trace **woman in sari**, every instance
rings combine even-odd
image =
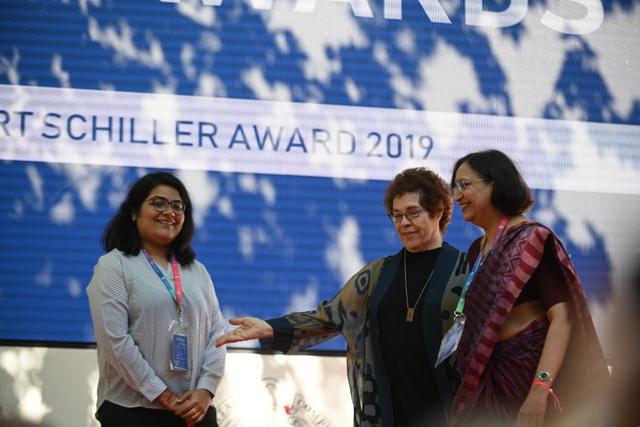
[[[564,405],[567,413],[592,397],[595,391],[608,383],[609,375],[594,329],[585,295],[570,257],[559,240],[549,228],[527,218],[523,214],[533,203],[530,191],[514,164],[504,153],[494,150],[470,153],[456,162],[451,183],[455,202],[459,204],[464,220],[483,228],[484,235],[472,243],[468,252],[470,265],[479,264],[465,297],[464,312],[466,323],[459,343],[456,362],[461,378],[461,385],[454,399],[451,418],[451,425],[492,425],[540,426],[551,424]]]
[[[435,364],[442,333],[448,329],[459,290],[466,279],[466,255],[443,241],[443,235],[451,217],[452,202],[448,184],[434,173],[423,168],[414,168],[398,174],[385,190],[384,207],[403,246],[397,253],[368,263],[352,276],[331,300],[320,303],[315,311],[293,313],[266,321],[251,317],[230,320],[237,328],[217,340],[217,345],[260,338],[263,345],[279,351],[292,352],[318,344],[341,334],[347,343],[347,370],[354,410],[354,426],[403,427],[445,426],[454,391],[452,376],[453,370],[449,363]]]

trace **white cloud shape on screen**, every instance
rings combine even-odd
[[[96,210],[98,191],[105,170],[113,170],[116,168],[105,167],[93,165],[73,164],[63,164],[64,171],[67,176],[69,181],[77,192],[79,198],[84,207],[92,212]]]
[[[25,168],[26,173],[30,183],[33,194],[35,198],[35,204],[37,210],[42,209],[44,204],[43,187],[43,180],[37,168],[33,164],[28,164]]]
[[[346,216],[343,221],[339,229],[332,233],[329,244],[325,251],[325,259],[330,268],[335,272],[343,283],[362,267],[364,266],[365,262],[363,257],[359,250],[360,232],[357,220],[351,216]]]
[[[85,15],[89,14],[88,13],[88,5],[90,4],[96,7],[99,7],[100,5],[101,0],[78,0],[78,2],[81,12]]]
[[[75,214],[75,208],[74,210],[72,195],[69,193],[65,193],[62,198],[58,203],[53,206],[49,213],[49,216],[52,222],[58,225],[69,224],[74,220]]]
[[[219,97],[226,97],[226,87],[223,81],[217,76],[213,74],[206,72],[201,72],[198,79],[198,87],[196,90],[195,94],[199,96],[203,96],[210,97],[214,96]]]
[[[318,303],[318,299],[317,286],[312,284],[306,287],[305,291],[298,293],[293,293],[290,300],[289,304],[285,310],[286,313],[297,312],[309,311],[314,309]]]
[[[272,182],[267,178],[262,177],[258,182],[259,190],[263,198],[269,206],[273,206],[275,204],[277,196],[277,192],[276,188]]]
[[[234,215],[234,210],[232,202],[230,198],[226,196],[220,198],[218,204],[217,202],[218,211],[222,216],[229,219],[233,219]]]
[[[263,15],[268,30],[273,33],[288,31],[293,35],[301,50],[308,57],[304,67],[305,76],[309,79],[316,79],[324,83],[328,82],[332,74],[337,74],[341,72],[341,60],[337,58],[328,58],[327,51],[336,51],[345,47],[355,47],[362,48],[367,46],[369,42],[366,36],[360,29],[350,5],[346,3],[319,2],[312,13],[293,12],[291,5],[286,2],[279,2],[270,13]],[[286,8],[290,10],[281,10]]]
[[[240,174],[238,178],[238,183],[241,189],[246,192],[251,194],[255,194],[257,190],[257,182],[254,174]]]
[[[186,43],[182,45],[180,56],[180,61],[186,77],[193,79],[196,75],[196,68],[193,63],[193,59],[196,57],[196,52],[194,48],[191,44]]]
[[[127,22],[123,20],[119,21],[119,28],[107,24],[103,29],[95,18],[91,17],[88,20],[88,30],[91,40],[97,42],[104,48],[110,48],[114,50],[116,54],[116,60],[127,60],[140,63],[154,69],[159,69],[165,72],[170,71],[170,65],[166,62],[162,48],[159,41],[155,37],[148,33],[146,35],[146,40],[148,44],[148,49],[138,48],[134,45],[133,40],[134,31]]]
[[[255,66],[243,72],[241,76],[242,81],[252,90],[256,98],[265,100],[286,101],[290,101],[292,98],[289,88],[283,83],[277,82],[271,85],[264,76],[261,67]]]
[[[83,292],[82,291],[82,286],[78,279],[76,278],[72,278],[68,280],[67,285],[67,290],[70,296],[78,298],[78,297],[82,296]]]
[[[47,261],[42,268],[37,274],[34,279],[36,285],[40,287],[50,287],[52,284],[53,278],[52,280],[53,272],[53,263]]]
[[[177,9],[181,14],[199,24],[206,27],[211,27],[215,24],[216,18],[214,7],[203,5],[200,0],[183,0],[177,5]]]
[[[196,226],[200,226],[204,223],[210,208],[215,202],[219,194],[220,190],[218,181],[214,179],[210,179],[206,171],[196,170],[180,171],[176,174],[186,187],[192,202],[193,210],[193,216]]]
[[[640,100],[640,60],[640,13],[626,13],[614,4],[612,12],[607,14],[600,29],[584,37],[597,56],[598,60],[597,67],[613,97],[613,106],[619,114],[626,116],[630,113],[634,102]]]
[[[52,74],[57,78],[60,83],[61,87],[65,87],[66,88],[70,87],[70,76],[68,72],[64,71],[62,64],[62,56],[59,54],[55,54],[52,59],[51,70]]]
[[[12,59],[8,59],[1,55],[0,56],[0,75],[6,74],[9,81],[12,85],[18,85],[20,82],[20,75],[18,71],[18,65],[20,61],[20,54],[17,48],[13,48],[13,55]]]
[[[398,88],[402,88],[401,93],[410,98],[418,101],[429,110],[446,111],[458,111],[460,103],[467,102],[476,108],[485,105],[486,101],[480,92],[477,75],[470,60],[462,56],[453,48],[442,41],[438,41],[433,57],[421,59],[418,66],[421,80],[417,88],[407,82],[403,84],[399,79],[404,76],[395,71],[393,85]]]

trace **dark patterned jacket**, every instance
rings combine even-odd
[[[321,302],[315,311],[293,313],[268,321],[274,330],[274,338],[262,340],[262,345],[285,352],[294,352],[323,342],[339,334],[347,341],[347,365],[348,377],[354,409],[354,426],[361,427],[383,426],[393,427],[393,413],[389,380],[383,361],[381,348],[379,344],[378,307],[401,265],[402,255],[401,251],[394,255],[373,261],[354,274],[331,300]],[[434,367],[441,338],[452,324],[451,317],[467,274],[466,255],[445,242],[437,260],[432,280],[423,299],[425,342],[428,344],[428,365]],[[454,370],[449,363],[443,363],[432,370],[443,404],[443,408],[449,408],[455,391]]]

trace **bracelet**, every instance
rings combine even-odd
[[[563,412],[563,409],[559,399],[556,394],[552,387],[552,386],[551,382],[542,380],[534,379],[532,383],[534,385],[539,385],[545,387],[553,398],[554,400],[554,406],[559,412]]]
[[[534,379],[546,382],[553,383],[553,379],[548,371],[539,371],[541,372],[537,372],[534,376]]]
[[[549,381],[544,381],[536,379],[534,379],[531,384],[540,385],[548,389],[548,390],[552,390],[552,383],[548,382]]]

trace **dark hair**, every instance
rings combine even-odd
[[[454,166],[451,181],[453,187],[458,168],[465,162],[483,179],[494,184],[491,196],[491,202],[502,214],[512,216],[519,215],[531,207],[533,203],[531,192],[512,160],[505,154],[498,150],[487,150],[468,154],[457,160]]]
[[[132,219],[132,214],[139,214],[143,202],[155,187],[163,184],[177,190],[185,206],[183,227],[169,247],[167,256],[175,255],[178,262],[184,266],[191,264],[195,258],[195,253],[190,245],[194,232],[194,225],[191,202],[187,190],[181,181],[173,175],[165,172],[154,172],[143,176],[131,186],[125,199],[120,206],[118,211],[108,224],[102,236],[102,244],[107,253],[115,248],[120,250],[128,255],[138,255],[142,247],[139,234],[135,223]]]
[[[388,214],[392,213],[394,199],[407,193],[411,193],[415,192],[419,193],[419,201],[421,206],[432,216],[442,211],[442,216],[439,222],[439,229],[443,234],[451,220],[452,200],[449,187],[446,182],[435,173],[425,168],[420,167],[407,169],[396,175],[393,181],[387,186],[384,196],[384,203],[385,209]]]

